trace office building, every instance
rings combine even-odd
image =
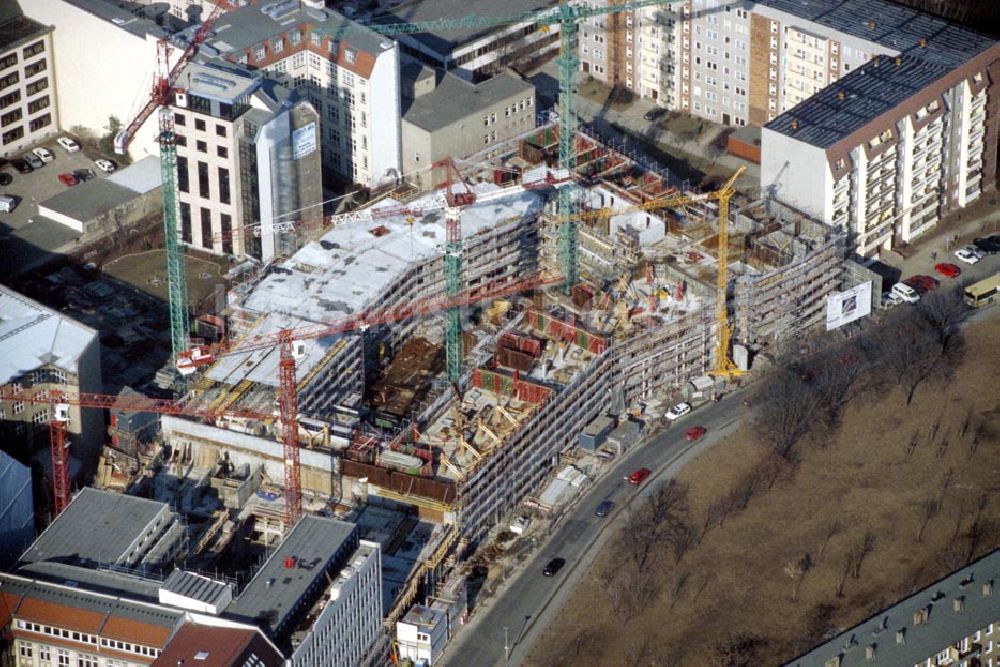
[[[53,61],[52,28],[24,15],[17,0],[1,0],[0,5],[0,157],[10,158],[59,131],[59,121],[56,88],[53,76]]]

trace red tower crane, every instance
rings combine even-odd
[[[233,406],[220,411],[206,403],[157,399],[141,396],[124,396],[82,392],[70,392],[58,390],[29,390],[13,391],[8,387],[1,387],[0,392],[0,401],[19,401],[27,403],[51,405],[52,411],[49,426],[53,474],[52,484],[53,492],[54,514],[59,515],[70,501],[69,464],[66,441],[65,424],[69,417],[69,406],[103,409],[117,408],[130,411],[195,416],[210,419],[223,415],[255,419],[269,419],[275,416]]]

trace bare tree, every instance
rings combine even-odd
[[[718,667],[749,667],[759,664],[761,648],[768,642],[758,635],[745,632],[740,632],[734,634],[718,643],[713,651],[712,664]]]
[[[881,361],[894,383],[902,387],[906,397],[906,406],[911,403],[917,389],[925,380],[946,369],[946,363],[941,354],[938,340],[928,326],[921,320],[909,315],[889,319],[889,323],[881,329],[878,336],[881,350]]]
[[[814,417],[819,406],[816,393],[811,389],[801,375],[789,368],[779,368],[770,374],[763,382],[754,401],[755,409],[753,423],[759,438],[779,453],[785,460],[795,460],[794,447],[809,433],[815,423]]]
[[[874,549],[875,541],[875,535],[870,531],[866,531],[863,536],[856,541],[850,548],[848,552],[848,559],[851,564],[851,574],[852,578],[856,579],[860,578],[860,572],[863,562]]]
[[[827,428],[833,429],[838,425],[844,406],[857,395],[859,388],[859,380],[862,376],[866,367],[862,360],[862,354],[852,345],[815,357],[808,367],[812,378],[809,385],[817,395],[819,409]]]
[[[841,524],[836,518],[828,522],[823,543],[819,552],[818,558],[822,558],[831,539],[841,531]]]
[[[961,286],[937,290],[926,295],[917,303],[916,311],[926,323],[935,336],[940,346],[941,354],[945,353],[954,341],[959,329],[959,324],[968,316],[969,310],[963,302]]]
[[[793,584],[792,601],[796,601],[800,585],[806,574],[812,567],[812,559],[808,553],[800,558],[792,561],[785,565],[784,572],[792,580]]]
[[[927,498],[921,505],[923,512],[922,519],[916,537],[916,542],[921,542],[924,531],[929,522],[940,512],[941,504],[939,498]]]

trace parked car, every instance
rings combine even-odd
[[[66,172],[58,175],[58,180],[66,186],[69,187],[77,185],[80,181],[71,173]]]
[[[72,153],[80,151],[80,145],[73,140],[67,137],[60,137],[56,139],[56,143],[68,152]]]
[[[707,432],[706,428],[700,426],[696,426],[688,429],[685,433],[685,438],[689,441],[693,442],[698,440],[705,436]]]
[[[42,147],[37,147],[33,149],[32,153],[40,159],[43,163],[47,163],[52,161],[55,159],[55,155],[51,151],[46,148]]]
[[[549,561],[543,569],[542,574],[547,577],[553,577],[565,564],[565,558],[557,557]]]
[[[8,195],[0,195],[0,213],[11,213],[18,206],[18,198]]]
[[[633,472],[626,478],[629,483],[637,486],[648,477],[652,474],[652,471],[644,467]]]
[[[0,186],[6,186],[11,184],[13,180],[12,175],[6,172],[0,172]]]
[[[934,268],[938,274],[948,278],[955,278],[961,275],[961,269],[956,265],[948,263],[937,263]]]
[[[595,509],[595,515],[602,518],[607,516],[614,507],[615,503],[609,500],[605,500],[598,504],[598,505]]]
[[[33,170],[33,166],[24,159],[20,158],[15,158],[10,162],[18,172],[24,174],[29,173]]]
[[[883,301],[882,306],[885,308],[891,308],[900,305],[906,301],[897,293],[891,291],[883,294]]]
[[[647,121],[656,121],[667,113],[667,109],[660,107],[656,107],[646,112],[643,117]]]
[[[96,159],[95,164],[100,170],[106,173],[110,173],[116,170],[116,163],[106,159]]]
[[[83,169],[78,169],[71,173],[81,182],[85,182],[91,180],[96,176],[93,170],[85,168]]]
[[[911,303],[917,302],[920,298],[918,293],[909,285],[903,282],[897,282],[891,288],[890,293],[895,295],[904,301]]]
[[[978,238],[973,241],[974,246],[983,252],[989,254],[995,254],[1000,253],[1000,235],[996,235],[988,237]]]
[[[919,287],[918,291],[922,290],[926,293],[935,290],[940,285],[940,281],[930,276],[922,275],[917,275],[912,277]]]
[[[23,160],[24,160],[34,169],[39,169],[43,167],[44,163],[38,156],[33,153],[28,153],[23,156]]]
[[[979,249],[974,246],[966,246],[955,251],[954,255],[961,261],[968,264],[976,264],[982,259],[983,254]]]
[[[685,402],[683,402],[675,405],[668,410],[666,414],[666,418],[671,421],[675,420],[687,414],[691,411],[691,405]]]

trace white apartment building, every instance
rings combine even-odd
[[[290,2],[239,7],[220,16],[206,44],[223,58],[251,69],[258,69],[309,101],[320,117],[322,158],[323,167],[338,178],[371,187],[393,182],[400,176],[400,93],[398,44],[352,22],[333,11]]]
[[[23,15],[16,0],[10,0],[0,5],[0,157],[11,157],[58,131],[59,123],[56,101],[56,90],[52,69],[52,27],[44,25]]]
[[[991,182],[983,176],[994,172],[996,162],[997,120],[996,98],[1000,44],[995,44],[953,70],[912,56],[876,57],[859,70],[803,102],[762,128],[761,184],[788,204],[847,230],[859,255],[867,256],[908,243],[934,226],[944,214],[972,203]]]
[[[26,15],[43,24],[54,28],[50,36],[52,42],[48,76],[50,93],[60,92],[52,101],[53,129],[85,128],[97,136],[105,134],[112,115],[125,126],[135,117],[148,98],[157,61],[157,41],[168,34],[152,20],[134,14],[110,2],[91,0],[28,0],[22,4]],[[158,156],[157,123],[153,116],[134,135],[129,151],[134,161],[149,155]]]
[[[350,667],[368,663],[373,649],[378,643],[382,629],[381,550],[378,543],[360,540],[356,550],[349,558],[326,593],[325,604],[306,635],[295,649],[288,663],[292,667]]]
[[[276,234],[267,226],[270,221],[309,219],[322,216],[322,187],[318,116],[308,102],[273,82],[263,80],[244,67],[223,62],[190,62],[180,74],[172,106],[177,148],[178,225],[181,241],[209,252],[253,256],[264,261],[295,251],[293,234]]]

